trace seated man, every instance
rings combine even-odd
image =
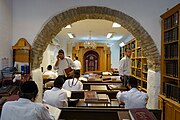
[[[56,79],[58,77],[57,72],[52,71],[52,65],[48,65],[47,68],[47,72],[46,70],[43,74],[43,80],[44,78],[49,79]],[[47,88],[48,88],[51,87],[49,88],[53,87],[53,85],[54,81],[50,81],[46,83],[45,86]]]
[[[40,104],[35,103],[32,101],[34,101],[36,97],[38,92],[38,88],[35,82],[33,81],[27,81],[25,82],[24,82],[20,89],[19,93],[19,97],[18,101],[9,101],[4,104],[2,110],[1,116],[1,120],[52,120],[53,118],[49,113],[47,108],[44,106]]]
[[[74,71],[74,74],[73,79],[67,79],[63,85],[63,89],[70,91],[74,91],[83,90],[83,85],[81,81],[79,81],[79,77],[80,77],[79,71]],[[69,104],[68,102],[69,106],[76,106],[76,105],[78,101],[77,99],[70,99]]]
[[[67,107],[68,105],[67,101],[68,101],[67,97],[67,93],[63,90],[61,89],[64,82],[64,79],[60,76],[58,76],[54,82],[54,86],[51,90],[47,90],[44,92],[43,101],[44,102],[51,105],[59,108],[62,107]]]
[[[142,92],[137,89],[138,83],[137,79],[134,77],[129,77],[128,82],[128,84],[127,85],[130,90],[129,91],[121,92],[121,91],[117,93],[117,96],[116,96],[119,101],[125,103],[125,108],[129,109],[132,108],[146,108],[146,104],[147,104],[148,97],[147,93]]]

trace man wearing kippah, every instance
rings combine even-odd
[[[46,107],[41,104],[35,103],[34,102],[34,101],[36,98],[38,92],[38,88],[35,82],[33,81],[26,81],[21,87],[19,91],[19,96],[20,98],[16,101],[9,101],[4,104],[2,110],[1,116],[1,120],[52,120],[54,119],[53,116],[51,116]]]
[[[138,82],[136,78],[134,77],[129,77],[128,82],[127,80],[127,85],[130,90],[128,91],[121,92],[121,91],[118,92],[116,98],[117,96],[117,99],[121,102],[125,103],[125,108],[129,109],[132,108],[146,108],[146,106],[148,99],[148,94],[138,90],[137,88],[138,84]]]

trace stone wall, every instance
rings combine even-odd
[[[54,36],[55,36],[60,32],[62,28],[69,24],[71,24],[78,21],[88,19],[99,19],[111,21],[119,23],[123,27],[129,31],[136,39],[140,41],[141,45],[141,46],[144,50],[144,54],[147,59],[148,65],[148,69],[158,72],[160,69],[160,56],[158,52],[158,50],[152,38],[140,24],[140,23],[131,17],[125,14],[120,11],[114,10],[106,7],[92,6],[85,6],[83,7],[79,7],[67,10],[67,11],[58,14],[52,17],[43,27],[41,31],[36,37],[34,41],[32,46],[33,50],[32,51],[32,69],[36,69],[39,68],[43,58],[43,54],[49,44]]]

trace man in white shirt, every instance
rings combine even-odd
[[[67,57],[64,57],[64,52],[61,48],[58,52],[56,63],[55,62],[54,69],[57,70],[58,70],[58,76],[60,76],[64,78],[64,80],[68,79],[68,77],[65,77],[64,70],[65,69],[71,67],[73,69],[75,66],[71,58]],[[74,75],[73,74],[73,71],[69,73],[70,76]]]
[[[128,78],[130,75],[130,64],[131,50],[129,49],[125,49],[125,56],[120,60],[119,67],[119,75],[122,81],[123,81],[123,85],[126,86],[127,86],[127,82]]]
[[[129,77],[128,82],[128,84],[127,84],[130,90],[128,91],[123,92],[119,91],[117,94],[117,96],[116,96],[119,101],[120,102],[126,103],[125,104],[125,108],[129,109],[132,108],[146,108],[146,106],[148,99],[148,94],[138,90],[137,88],[138,84],[138,82],[136,78],[134,77]]]
[[[62,107],[67,107],[68,105],[67,93],[63,90],[62,91],[62,86],[64,82],[62,77],[60,76],[58,76],[54,82],[54,86],[51,90],[47,90],[44,92],[43,101],[44,102],[51,105],[59,108]]]
[[[51,79],[56,79],[58,76],[56,72],[52,71],[52,65],[48,65],[47,68],[47,72],[46,70],[43,74],[43,76],[49,76],[46,78]],[[47,88],[51,88],[53,85],[54,81],[50,81],[46,83],[45,86]],[[44,80],[44,77],[43,78]]]
[[[3,106],[1,116],[1,120],[53,120],[54,118],[50,114],[48,111],[47,107],[43,106],[42,104],[38,104],[33,102],[34,101],[36,97],[38,92],[38,88],[35,82],[33,81],[26,81],[21,87],[19,92],[19,96],[20,98],[16,101],[12,101],[6,102]]]
[[[83,85],[81,81],[79,81],[79,78],[80,76],[78,71],[74,71],[74,78],[72,79],[67,79],[63,85],[63,89],[70,91],[78,91],[83,90]],[[78,99],[70,99],[68,105],[71,106],[76,106],[76,105],[78,101]]]
[[[79,61],[77,56],[76,55],[74,62],[73,62],[75,65],[75,71],[79,72],[80,75],[81,63],[80,61]]]

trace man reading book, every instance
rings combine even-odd
[[[4,104],[2,110],[1,116],[1,120],[53,120],[54,118],[55,117],[51,116],[47,108],[41,104],[36,103],[32,102],[34,101],[36,97],[38,92],[38,88],[35,82],[33,81],[28,81],[24,82],[20,89],[19,93],[19,97],[21,97],[16,101],[9,101]]]
[[[123,92],[119,91],[117,94],[117,96],[116,96],[119,101],[125,103],[125,108],[129,109],[132,108],[146,108],[146,106],[148,98],[148,94],[138,90],[137,88],[138,84],[138,82],[136,78],[134,77],[129,77],[128,82],[127,80],[128,84],[127,85],[130,90],[128,91]]]

